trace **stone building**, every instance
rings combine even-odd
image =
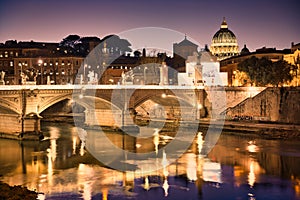
[[[173,58],[174,58],[172,67],[177,70],[179,72],[185,72],[185,62],[187,58],[188,60],[188,56],[190,56],[194,55],[195,52],[198,52],[198,45],[188,40],[186,36],[185,36],[184,40],[178,43],[174,43],[173,46]]]
[[[291,53],[289,54],[284,55],[284,60],[291,64],[292,65],[296,66],[295,67],[293,71],[294,78],[291,83],[291,86],[299,86],[300,84],[300,43],[299,43],[295,45],[292,42],[291,49]]]
[[[0,71],[6,72],[5,79],[6,84],[25,84],[29,82],[33,82],[36,84],[64,84],[73,83],[77,72],[80,67],[84,57],[80,56],[76,56],[71,54],[67,52],[63,52],[59,51],[59,43],[32,42],[34,41],[27,42],[7,41],[6,43],[0,45]],[[32,72],[34,77],[30,77]]]

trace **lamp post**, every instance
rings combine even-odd
[[[232,86],[237,86],[236,81],[236,75],[237,73],[235,69],[233,72],[233,75]]]
[[[145,67],[144,67],[144,85],[146,85],[146,70],[149,68]]]
[[[84,64],[84,69],[83,80],[83,84],[85,84],[85,80],[86,80],[85,76],[85,72],[87,65],[88,64]]]
[[[42,68],[44,68],[42,66],[43,62],[40,58],[38,61],[38,65],[40,69],[41,73],[41,83],[39,84],[43,85],[43,72]]]
[[[296,85],[298,88],[298,77],[299,73],[298,73],[300,62],[299,53],[296,60],[294,57],[294,61],[296,68],[295,72],[296,70]]]

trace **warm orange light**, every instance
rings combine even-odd
[[[105,189],[102,189],[102,200],[107,200],[108,198],[107,199],[108,195],[108,191],[107,188],[103,188]]]

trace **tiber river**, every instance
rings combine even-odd
[[[222,134],[217,143],[208,155],[201,155],[201,149],[203,144],[201,131],[197,134],[191,147],[174,163],[167,163],[168,153],[157,153],[157,158],[151,158],[140,161],[149,164],[163,161],[166,165],[160,170],[149,172],[137,169],[124,172],[113,169],[102,164],[87,151],[79,137],[77,128],[69,124],[44,122],[42,126],[47,139],[41,142],[29,141],[20,141],[0,139],[0,180],[12,185],[22,185],[39,192],[39,199],[131,199],[151,200],[156,199],[182,199],[186,200],[191,199],[280,199],[300,199],[300,148],[299,141],[266,140],[227,134]],[[132,137],[107,131],[106,137],[118,146],[126,146],[127,150],[157,151],[171,140],[172,136],[161,133],[156,133],[142,141],[136,140]],[[97,134],[97,130],[88,130],[86,134]],[[99,140],[96,144],[105,146],[105,140]],[[113,154],[110,159],[114,160]]]

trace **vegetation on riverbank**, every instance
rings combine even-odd
[[[23,200],[32,200],[37,199],[38,194],[36,192],[28,190],[26,187],[18,186],[10,186],[7,184],[0,181],[0,200],[18,200],[22,199]]]

